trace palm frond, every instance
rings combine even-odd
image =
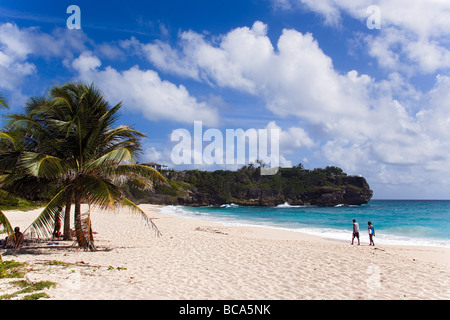
[[[17,114],[13,113],[15,114],[9,114],[4,117],[9,120],[8,127],[12,128],[16,128],[25,129],[29,126],[31,125],[37,128],[39,128],[43,131],[47,130],[35,119],[31,116],[24,114]]]
[[[111,130],[106,133],[105,141],[110,142],[110,141],[126,139],[138,138],[142,138],[147,137],[142,133],[136,130],[130,128],[129,126],[122,125],[118,127]]]
[[[30,152],[24,152],[22,157],[20,161],[20,166],[24,169],[30,174],[37,177],[44,177],[49,179],[58,177],[67,172],[68,166],[64,160],[57,157],[52,156],[38,153]]]
[[[9,185],[13,184],[16,181],[27,176],[28,175],[22,175],[14,173],[10,173],[12,174],[4,174],[0,175],[0,184]]]
[[[45,145],[57,145],[61,144],[61,140],[52,132],[52,128],[47,125],[50,123],[47,118],[44,124],[40,119],[36,119],[29,115],[17,114],[9,114],[5,117],[8,121],[7,126],[11,132],[15,132],[17,135],[21,134],[22,138],[28,133],[28,137],[33,137],[41,142],[45,141]]]
[[[3,231],[4,231],[10,236],[14,234],[14,232],[13,228],[12,228],[10,223],[5,214],[0,210],[0,227],[2,227]]]
[[[43,237],[47,237],[51,235],[53,230],[55,218],[59,214],[61,209],[66,203],[66,194],[69,187],[64,187],[49,201],[41,213],[25,231],[31,230],[35,233]]]
[[[118,141],[112,141],[108,144],[102,142],[101,150],[101,154],[103,155],[108,153],[117,149],[125,148],[129,151],[132,161],[133,162],[140,154],[142,150],[140,143],[139,144],[138,139],[134,138],[130,138],[130,139]]]
[[[107,179],[104,179],[98,176],[85,176],[77,181],[77,187],[79,191],[83,196],[84,200],[91,204],[96,205],[104,209],[109,209],[115,207],[117,201],[122,197],[122,193],[120,188]]]
[[[126,188],[130,191],[134,190],[135,191],[154,191],[153,184],[148,182],[146,179],[144,179],[137,177],[124,177],[120,176],[113,179],[114,183],[119,185],[122,187]]]
[[[103,155],[97,159],[86,164],[86,168],[91,168],[102,167],[107,165],[118,164],[122,163],[126,161],[132,161],[133,157],[132,152],[133,154],[133,150],[129,150],[131,149],[127,147],[122,147],[113,150]]]
[[[72,98],[68,92],[54,88],[51,92],[51,94],[54,98],[51,103],[51,104],[54,108],[67,109],[68,109],[69,113],[68,111],[67,115],[73,113],[73,107]]]
[[[121,165],[105,167],[104,170],[105,172],[114,177],[124,176],[129,178],[138,179],[143,182],[147,182],[146,183],[151,190],[152,188],[149,182],[156,183],[160,182],[166,184],[168,184],[167,180],[162,176],[162,174],[153,168],[144,165],[136,164],[121,164]]]
[[[7,101],[5,97],[1,95],[0,96],[0,106],[4,107],[5,108],[9,108],[7,104]]]
[[[118,112],[122,106],[122,103],[118,103],[118,104],[106,111],[99,119],[99,121],[108,125],[108,126],[112,126],[112,124],[116,121],[118,116]]]
[[[11,133],[1,132],[0,133],[0,139],[5,139],[9,141],[14,147],[15,149],[16,145],[16,141],[14,137]]]
[[[46,98],[42,97],[32,97],[26,102],[26,106],[25,108],[26,114],[33,116],[35,115],[39,115],[43,113],[47,113],[49,110],[48,105],[48,101]]]
[[[162,234],[153,221],[141,208],[132,201],[129,199],[124,197],[122,203],[123,206],[127,207],[132,210],[131,211],[141,215],[142,219],[143,218],[147,225],[151,226],[153,230],[154,229],[157,236],[161,236]]]

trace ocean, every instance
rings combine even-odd
[[[338,240],[351,242],[352,226],[352,219],[356,219],[360,226],[360,236],[361,244],[368,244],[369,240],[367,228],[367,224],[370,220],[375,228],[374,244],[383,244],[450,247],[450,201],[420,200],[398,200],[392,201],[372,200],[367,204],[359,206],[345,206],[339,205],[335,207],[292,206],[287,203],[274,207],[251,207],[228,204],[218,207],[197,207],[167,206],[163,208],[163,214],[214,221],[226,225],[261,226],[271,228],[286,229]]]

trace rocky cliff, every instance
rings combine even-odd
[[[258,168],[245,167],[237,171],[216,171],[212,172],[195,170],[183,171],[168,171],[164,173],[170,185],[160,185],[155,187],[155,192],[138,201],[151,203],[193,206],[217,206],[227,203],[234,203],[239,205],[258,206],[275,206],[287,202],[292,205],[316,205],[320,206],[351,205],[359,205],[367,203],[372,198],[372,191],[364,178],[359,176],[349,176],[340,170],[335,171],[323,169],[307,170],[296,168],[281,168],[277,174],[270,176],[261,176]]]

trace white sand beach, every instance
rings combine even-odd
[[[267,228],[226,226],[206,221],[161,215],[158,206],[142,205],[143,209],[153,218],[163,236],[156,237],[155,233],[140,217],[124,211],[117,212],[93,211],[92,218],[98,252],[88,252],[72,247],[72,242],[58,241],[59,245],[49,245],[45,242],[36,244],[31,248],[24,247],[16,256],[2,250],[4,260],[14,260],[28,263],[30,267],[26,277],[31,282],[44,280],[56,282],[57,286],[45,291],[53,299],[244,299],[450,299],[450,248],[432,247],[380,246],[350,245],[350,232],[348,243],[315,237],[295,232]],[[13,225],[25,229],[34,219],[40,210],[26,212],[9,211],[5,212]],[[0,279],[0,295],[16,290],[10,283],[12,279]]]

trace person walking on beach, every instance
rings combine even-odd
[[[368,225],[368,229],[370,244],[368,245],[372,245],[375,246],[373,239],[373,236],[375,236],[375,233],[374,228],[371,222],[369,220]]]
[[[351,220],[353,221],[353,228],[352,239],[352,243],[351,243],[353,246],[354,241],[355,236],[358,240],[358,245],[360,245],[359,230],[359,224],[357,223],[355,219]]]

